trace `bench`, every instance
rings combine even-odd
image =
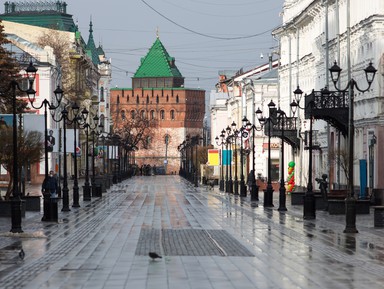
[[[372,206],[372,207],[374,210],[374,227],[380,227],[380,228],[384,227],[384,206]]]

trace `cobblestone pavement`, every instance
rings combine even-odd
[[[302,220],[302,206],[289,206],[291,197],[287,197],[287,212],[278,212],[278,193],[274,193],[275,208],[264,208],[262,197],[256,206],[251,206],[249,198],[241,198],[202,187],[196,188],[178,176],[152,176],[148,177],[135,177],[113,186],[100,198],[94,198],[89,202],[80,202],[80,208],[71,208],[70,212],[59,212],[59,222],[41,222],[42,212],[27,212],[22,224],[24,234],[10,234],[10,218],[0,218],[0,288],[63,288],[106,289],[133,288],[137,289],[152,288],[160,289],[233,288],[384,288],[384,229],[373,228],[373,214],[357,216],[358,234],[344,234],[345,216],[331,216],[326,212],[318,210],[316,220]],[[162,255],[163,259],[151,260],[147,255],[152,250]],[[22,247],[26,257],[22,261],[18,254]]]

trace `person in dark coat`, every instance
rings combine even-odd
[[[42,187],[42,190],[44,194],[50,194],[51,198],[53,198],[57,197],[58,182],[56,176],[55,176],[53,171],[51,170],[49,173],[48,177],[44,180]]]

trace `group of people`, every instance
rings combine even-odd
[[[156,167],[155,165],[151,166],[150,164],[143,164],[140,168],[140,175],[142,176],[146,176],[155,175],[156,173]]]

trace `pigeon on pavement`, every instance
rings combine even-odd
[[[148,254],[151,259],[154,260],[158,258],[163,258],[155,252],[149,252],[149,254]]]
[[[19,257],[22,261],[24,259],[25,255],[25,253],[23,249],[21,249],[19,253]]]

